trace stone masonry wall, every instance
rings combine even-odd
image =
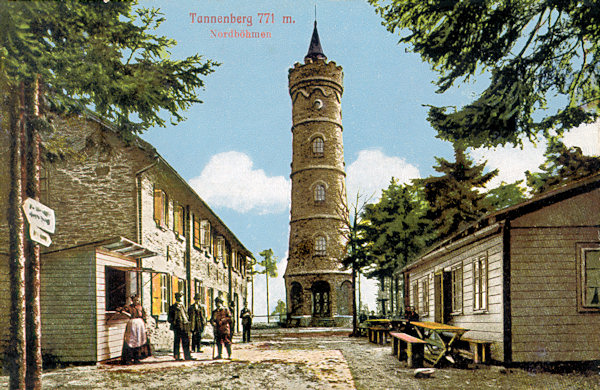
[[[135,197],[134,174],[138,166],[142,164],[140,151],[135,146],[123,147],[121,141],[113,134],[101,130],[98,123],[82,118],[74,118],[67,121],[58,121],[58,127],[77,157],[68,160],[43,163],[47,171],[48,196],[40,201],[55,210],[56,230],[51,236],[53,241],[49,251],[87,243],[95,239],[102,239],[119,235],[135,240],[135,219],[128,217],[135,214]],[[8,250],[8,225],[6,217],[6,206],[1,210],[0,237],[0,251]],[[7,206],[8,170],[0,172],[1,199]],[[7,146],[5,137],[2,141],[3,151],[1,165],[6,170],[9,163],[5,163]]]
[[[293,281],[302,285],[302,306],[300,311],[295,313],[291,324],[300,326],[317,325],[344,325],[338,313],[338,292],[343,282],[350,279],[350,273],[342,270],[340,261],[343,256],[345,244],[344,231],[345,207],[346,199],[343,142],[343,130],[341,120],[341,96],[343,92],[342,81],[343,77],[342,68],[331,62],[310,59],[304,64],[296,64],[289,74],[289,86],[292,103],[293,140],[291,209],[288,265],[285,274],[288,309],[291,313],[290,289]],[[316,282],[327,282],[329,286],[329,318],[318,318],[313,315],[313,287]],[[316,254],[315,243],[318,236],[326,239],[326,254]],[[313,141],[318,137],[323,140],[323,154],[313,152]],[[325,201],[315,199],[315,189],[319,184],[325,188]]]

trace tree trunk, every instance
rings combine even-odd
[[[360,272],[357,272],[358,290],[358,303],[359,315],[362,306],[361,287],[361,277]]]
[[[389,279],[390,283],[389,289],[390,297],[390,308],[389,312],[390,318],[393,318],[394,312],[394,301],[395,303],[394,294],[394,289],[395,285],[394,282],[395,278],[392,274]]]
[[[26,312],[26,383],[27,389],[40,390],[42,381],[41,328],[40,297],[40,245],[28,239],[25,246],[26,260],[25,290]],[[38,130],[34,121],[28,119],[27,124],[26,151],[27,162],[26,171],[26,196],[39,201],[40,185],[40,150]],[[26,90],[26,108],[28,118],[39,117],[39,87],[37,78]]]
[[[267,310],[267,322],[269,323],[270,316],[269,315],[269,297],[268,280],[268,272],[265,273],[266,279],[266,292]]]
[[[357,315],[358,317],[357,311],[357,307],[356,300],[357,302],[356,291],[356,268],[353,264],[352,271],[352,295],[353,301],[352,300],[353,319],[353,329],[352,334],[354,337],[358,337],[358,335],[359,337]]]
[[[22,200],[22,132],[24,131],[23,92],[24,88],[22,84],[18,91],[9,91],[11,101],[9,112],[10,140],[10,185],[8,214],[9,236],[9,273],[11,302],[10,307],[9,343],[6,353],[6,358],[9,375],[9,389],[21,389],[25,388],[25,302],[24,298],[25,288],[25,255],[24,251],[25,233],[23,214],[21,210]]]
[[[252,313],[255,313],[254,308],[254,267],[252,264],[251,275],[251,289],[252,287],[251,301]]]

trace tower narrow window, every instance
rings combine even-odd
[[[312,142],[312,148],[313,156],[316,157],[322,157],[324,154],[324,142],[323,138],[319,137],[316,137]]]
[[[319,256],[324,256],[326,253],[326,238],[321,236],[315,238],[315,254]]]
[[[314,193],[314,197],[315,203],[321,203],[325,202],[325,188],[323,185],[319,184],[315,186]]]

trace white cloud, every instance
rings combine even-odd
[[[478,163],[487,160],[486,166],[491,170],[495,169],[499,169],[499,174],[489,183],[488,188],[492,188],[496,187],[503,181],[507,183],[511,183],[525,178],[524,172],[527,170],[534,172],[539,171],[539,167],[545,160],[544,153],[548,144],[545,140],[541,140],[536,146],[529,141],[525,141],[522,149],[508,146],[489,149],[482,148],[471,150],[470,154]],[[586,155],[600,155],[600,121],[593,124],[585,124],[571,130],[563,136],[563,141],[567,147],[579,146]]]
[[[546,142],[542,141],[535,145],[526,140],[522,149],[509,146],[492,148],[490,149],[482,148],[471,150],[470,154],[477,164],[487,160],[486,167],[491,170],[498,169],[499,173],[495,178],[491,180],[487,187],[494,188],[501,184],[501,182],[511,183],[520,180],[525,180],[525,170],[538,171],[538,167],[545,161],[543,154],[546,148]]]
[[[584,155],[593,155],[597,156],[600,155],[600,120],[592,124],[583,124],[565,134],[562,141],[569,147],[576,146],[580,147]]]
[[[357,160],[350,164],[347,169],[347,192],[349,204],[356,200],[356,194],[359,193],[363,196],[370,197],[373,193],[372,203],[381,197],[381,190],[387,188],[392,177],[396,179],[401,183],[406,183],[415,178],[419,178],[420,174],[417,167],[409,163],[404,159],[399,157],[387,156],[380,150],[360,150]]]
[[[254,169],[252,159],[246,154],[235,151],[230,151],[217,154],[212,157],[199,176],[191,179],[190,184],[203,199],[212,206],[227,207],[242,213],[253,211],[263,214],[284,212],[289,208],[291,186],[289,180],[282,176],[267,176],[263,169]]]

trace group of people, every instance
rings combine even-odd
[[[200,302],[201,295],[196,293],[193,303],[186,309],[182,301],[183,294],[178,291],[175,295],[175,303],[170,306],[167,319],[174,336],[173,345],[173,353],[175,360],[181,360],[180,349],[183,349],[183,360],[193,360],[190,352],[202,352],[202,336],[207,321],[204,309]],[[131,297],[131,304],[117,310],[130,317],[126,327],[124,338],[121,362],[123,364],[139,363],[139,361],[151,355],[150,345],[145,326],[146,314],[140,302],[139,296],[135,295]],[[215,358],[213,349],[213,359],[222,359],[222,349],[224,345],[230,360],[232,355],[231,347],[234,330],[234,319],[232,313],[234,309],[233,301],[229,304],[230,308],[224,307],[222,297],[216,297],[215,302],[216,309],[212,311],[210,322],[213,327],[214,339],[218,352]],[[243,329],[243,342],[250,342],[250,331],[252,323],[252,314],[245,303],[240,315]]]

